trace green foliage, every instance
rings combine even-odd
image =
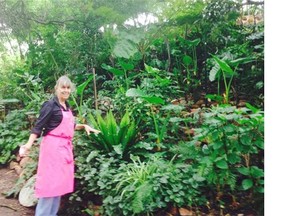
[[[104,64],[101,65],[103,69],[104,69],[112,73],[113,73],[114,76],[116,76],[115,78],[120,80],[116,80],[120,83],[117,84],[121,87],[121,79],[123,75],[124,77],[126,88],[126,90],[129,89],[130,83],[132,82],[130,78],[127,77],[129,77],[129,73],[128,72],[134,69],[134,65],[132,63],[128,62],[126,62],[120,59],[119,62],[119,67],[121,67],[121,70],[117,68],[112,67],[108,65]]]
[[[37,112],[39,111],[41,106],[38,106],[44,103],[44,101],[45,101],[51,98],[52,94],[44,91],[43,87],[43,83],[39,76],[39,74],[35,75],[30,75],[29,73],[25,72],[23,73],[25,74],[17,74],[20,78],[21,82],[20,86],[17,86],[16,89],[17,91],[21,92],[23,102],[25,106],[25,109],[33,112]],[[16,84],[15,82],[14,85]]]
[[[239,65],[242,64],[246,64],[251,62],[254,61],[253,57],[249,57],[229,60],[229,64],[227,64],[228,60],[222,60],[220,59],[216,56],[212,56],[216,63],[211,70],[209,76],[210,81],[214,81],[217,77],[218,83],[218,97],[222,97],[220,94],[220,83],[221,79],[223,79],[225,91],[225,93],[223,93],[223,103],[229,103],[230,101],[230,96],[231,86],[234,76],[237,75],[236,70],[237,70]],[[225,55],[224,57],[225,59],[229,59],[229,55]],[[230,64],[234,66],[234,70],[228,65]]]
[[[98,112],[95,117],[90,113],[88,116],[90,121],[94,127],[100,130],[101,132],[100,134],[96,135],[93,134],[91,135],[95,141],[95,145],[99,149],[103,150],[107,153],[111,152],[115,152],[123,157],[127,157],[129,155],[131,148],[135,143],[137,138],[136,136],[138,132],[136,122],[130,116],[128,109],[125,114],[121,117],[120,122],[117,122],[111,110],[110,110],[104,118]]]
[[[29,131],[27,131],[27,127],[29,124],[28,120],[27,122],[27,117],[24,110],[14,110],[16,111],[11,111],[5,118],[3,122],[1,122],[0,127],[0,165],[5,165],[15,157],[14,154],[20,145],[22,145],[26,140],[29,135]]]
[[[153,122],[156,135],[156,141],[157,149],[160,150],[161,148],[162,140],[164,136],[164,132],[166,131],[166,127],[165,122],[161,130],[160,127],[159,120],[157,120],[156,114],[154,110],[154,107],[155,105],[164,104],[164,100],[159,97],[158,97],[147,95],[142,91],[139,89],[130,89],[126,92],[126,96],[131,97],[139,97],[146,101],[148,105],[150,108],[148,115],[152,117]],[[168,122],[168,121],[169,120],[165,121]]]
[[[88,109],[87,106],[88,100],[86,101],[87,103],[84,103],[83,99],[84,95],[84,91],[87,86],[91,81],[93,79],[93,75],[89,75],[91,76],[88,76],[86,81],[76,87],[76,89],[75,94],[71,94],[71,96],[72,100],[68,103],[72,106],[75,105],[78,113],[78,118],[81,123],[85,123],[86,120],[85,119],[86,116],[88,111],[86,110]]]
[[[191,165],[198,170],[198,174],[204,178],[209,188],[214,188],[215,192],[226,194],[249,190],[254,195],[253,199],[256,197],[262,197],[264,190],[264,163],[263,159],[264,139],[264,119],[263,112],[249,105],[248,106],[254,109],[243,108],[239,109],[229,106],[219,106],[208,109],[201,114],[203,123],[200,128],[195,129],[196,133],[191,142],[184,143],[179,146],[176,151],[185,162],[187,160],[192,161]]]
[[[112,51],[112,55],[118,58],[123,58],[128,59],[134,56],[138,51],[137,42],[138,44],[143,37],[143,35],[139,34],[132,34],[122,31],[121,31],[119,35],[116,43]]]
[[[190,204],[196,205],[203,203],[205,199],[198,194],[198,189],[204,179],[193,175],[193,171],[187,166],[180,166],[171,162],[173,161],[166,161],[161,158],[155,157],[150,158],[147,162],[140,161],[138,157],[132,157],[132,163],[122,164],[114,177],[110,180],[114,186],[110,189],[103,188],[100,194],[104,197],[103,202],[103,211],[104,215],[139,215],[148,214],[158,209],[164,208],[173,202],[173,205],[181,207]]]

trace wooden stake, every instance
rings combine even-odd
[[[94,88],[94,92],[95,106],[96,110],[98,110],[98,103],[97,98],[98,100],[97,91],[96,78],[96,74],[94,66],[92,70],[93,70],[93,80]]]

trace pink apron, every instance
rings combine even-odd
[[[36,180],[35,189],[35,194],[37,198],[44,197],[51,197],[60,196],[69,193],[73,192],[74,188],[74,164],[73,151],[72,140],[74,133],[74,117],[71,111],[62,111],[63,119],[59,126],[51,131],[45,136],[43,138],[40,145],[40,150],[39,157]]]

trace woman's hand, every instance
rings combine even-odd
[[[22,157],[24,157],[28,155],[29,151],[31,148],[36,139],[37,139],[38,135],[36,134],[32,134],[34,133],[30,134],[28,141],[25,145],[20,146],[19,152],[19,156]]]
[[[21,146],[20,145],[19,154],[20,157],[24,157],[28,156],[29,151],[31,147],[30,145],[26,144]]]
[[[88,136],[89,135],[90,135],[91,132],[95,133],[96,135],[102,132],[93,128],[88,125],[84,125],[84,128]]]

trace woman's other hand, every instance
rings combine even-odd
[[[89,135],[90,135],[91,132],[95,133],[96,135],[102,132],[93,128],[88,125],[84,125],[84,128],[88,136]]]

